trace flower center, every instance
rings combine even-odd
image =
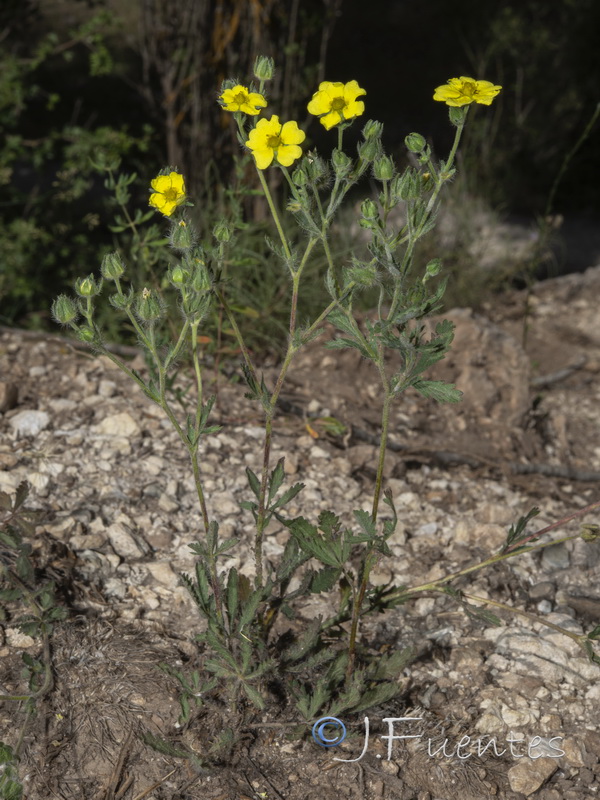
[[[275,149],[281,146],[282,142],[280,136],[276,135],[273,135],[268,137],[267,142],[268,147]]]
[[[464,81],[462,88],[462,95],[472,98],[475,94],[476,90],[476,86],[475,82],[469,81]]]
[[[163,192],[163,194],[167,202],[176,202],[178,198],[178,193],[175,188],[171,187]]]
[[[236,104],[241,106],[242,105],[246,103],[248,98],[244,92],[240,91],[234,96],[233,101]]]
[[[331,107],[332,111],[340,111],[345,108],[346,102],[343,96],[339,96],[332,100]]]

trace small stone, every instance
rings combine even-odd
[[[542,553],[541,564],[543,570],[547,572],[552,572],[557,569],[567,569],[570,565],[570,560],[569,553],[564,543],[561,543],[544,548]]]
[[[141,431],[140,427],[130,414],[126,412],[109,416],[103,419],[99,424],[95,426],[95,432],[100,435],[126,437],[138,436]]]
[[[111,397],[114,395],[116,388],[115,382],[108,380],[101,380],[99,384],[98,390],[98,394],[103,397]]]
[[[556,759],[548,758],[540,758],[533,760],[525,756],[521,761],[508,771],[508,776],[511,789],[515,792],[520,792],[526,796],[529,796],[539,789],[548,778],[556,771],[557,767]]]
[[[532,601],[547,600],[553,600],[555,596],[555,584],[550,581],[542,581],[532,586],[529,590],[529,596]]]
[[[135,539],[127,529],[121,523],[115,523],[106,528],[106,533],[115,552],[120,556],[127,558],[138,558],[145,554],[137,543]]]
[[[155,581],[168,588],[175,589],[179,584],[179,577],[173,570],[169,562],[165,561],[158,561],[160,562],[149,563],[145,565],[147,570]]]
[[[46,412],[34,410],[25,410],[18,413],[10,419],[9,423],[18,437],[27,436],[35,436],[49,426],[50,418]]]
[[[27,648],[31,647],[35,644],[35,640],[30,636],[23,633],[18,629],[14,628],[7,628],[5,634],[7,643],[12,647],[17,648]]]
[[[160,497],[158,504],[159,508],[167,513],[173,513],[179,510],[179,504],[172,499],[168,494],[164,493]]]
[[[416,529],[414,533],[418,536],[432,536],[436,534],[438,530],[438,523],[434,521],[427,523],[423,524]]]
[[[16,384],[9,382],[0,381],[0,413],[3,413],[15,407],[18,402],[18,388]]]

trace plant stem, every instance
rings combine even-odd
[[[291,271],[291,251],[281,223],[277,209],[275,205],[270,191],[262,170],[257,168],[257,172],[274,221],[279,235],[288,264]]]
[[[368,585],[371,570],[374,564],[373,555],[373,546],[369,545],[365,553],[359,590],[355,594],[352,611],[352,618],[348,649],[348,663],[346,673],[346,686],[350,682],[354,667],[356,652],[356,642],[362,605]],[[393,397],[390,391],[383,363],[379,363],[380,373],[385,392],[382,413],[382,425],[379,454],[372,511],[372,520],[376,522],[383,480],[383,474],[387,444],[390,408]],[[382,353],[380,352],[380,358],[382,361]]]
[[[500,602],[470,594],[465,594],[461,595],[466,599],[478,602],[501,609],[528,619],[534,622],[549,628],[571,639],[584,649],[587,654],[583,641],[587,638],[585,635],[577,634],[540,617],[520,609],[512,607]]]

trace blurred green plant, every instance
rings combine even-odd
[[[22,657],[24,666],[21,677],[28,687],[25,692],[9,694],[4,691],[0,696],[0,700],[16,702],[20,704],[24,719],[13,748],[0,741],[0,797],[4,800],[19,800],[22,793],[22,786],[18,778],[17,766],[20,752],[28,725],[36,710],[36,703],[49,693],[53,685],[51,662],[50,640],[55,624],[65,619],[67,614],[57,600],[54,584],[50,581],[40,583],[31,557],[32,547],[28,540],[33,537],[37,514],[26,509],[25,504],[30,488],[27,482],[22,482],[17,488],[14,499],[5,492],[0,491],[0,626],[17,626],[25,635],[42,640],[42,652],[40,657],[34,657],[24,651]]]

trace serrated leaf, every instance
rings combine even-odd
[[[16,490],[15,501],[13,509],[16,510],[24,503],[28,496],[30,490],[30,486],[28,482],[24,480],[25,481],[20,482]]]
[[[353,713],[360,713],[371,707],[382,704],[387,702],[397,695],[402,690],[402,686],[396,683],[387,682],[371,688],[363,692],[357,705],[352,707]]]
[[[224,541],[219,545],[214,554],[215,556],[220,555],[224,553],[234,547],[239,542],[239,538],[231,538]]]
[[[340,568],[329,567],[325,567],[314,574],[310,582],[309,591],[312,593],[318,593],[330,591],[335,585],[341,574]]]
[[[396,678],[402,671],[416,656],[416,648],[409,646],[401,650],[396,651],[391,655],[384,654],[377,662],[375,671],[371,677],[374,680],[387,680]]]
[[[286,660],[292,661],[296,661],[300,659],[304,659],[309,651],[313,649],[319,642],[319,637],[320,627],[322,620],[321,616],[310,620],[305,630],[301,632],[296,642],[284,651],[283,656]]]
[[[503,553],[512,545],[516,544],[527,536],[526,529],[528,522],[540,513],[540,509],[537,507],[533,507],[526,515],[520,517],[516,524],[510,526],[505,544],[500,552]],[[530,540],[535,542],[535,539]]]
[[[411,384],[419,393],[426,397],[434,399],[439,402],[456,403],[461,401],[463,393],[455,388],[454,384],[448,384],[441,381],[417,380]]]
[[[279,499],[272,505],[270,510],[274,511],[277,509],[282,508],[286,505],[300,493],[305,487],[305,483],[297,483],[285,491]]]
[[[344,337],[340,337],[325,343],[324,346],[329,349],[344,349],[349,348],[356,349],[366,358],[370,360],[374,360],[373,354],[360,343],[357,342]]]
[[[355,518],[359,525],[370,540],[377,535],[375,524],[370,513],[362,509],[358,509],[353,512]]]
[[[233,628],[233,624],[236,617],[238,604],[238,576],[236,568],[231,568],[228,575],[226,597],[227,611],[231,631]]]
[[[242,687],[247,696],[250,700],[259,710],[263,710],[265,707],[265,703],[262,697],[259,692],[248,684],[244,682],[242,685]]]
[[[284,458],[280,458],[272,472],[270,477],[268,495],[267,505],[269,505],[277,493],[285,478],[284,463]]]
[[[499,628],[503,623],[501,619],[486,608],[476,607],[467,603],[463,603],[462,605],[466,613],[471,619],[476,620],[485,624],[492,625]]]
[[[10,497],[5,491],[0,491],[0,509],[5,510],[12,510],[12,502]]]

